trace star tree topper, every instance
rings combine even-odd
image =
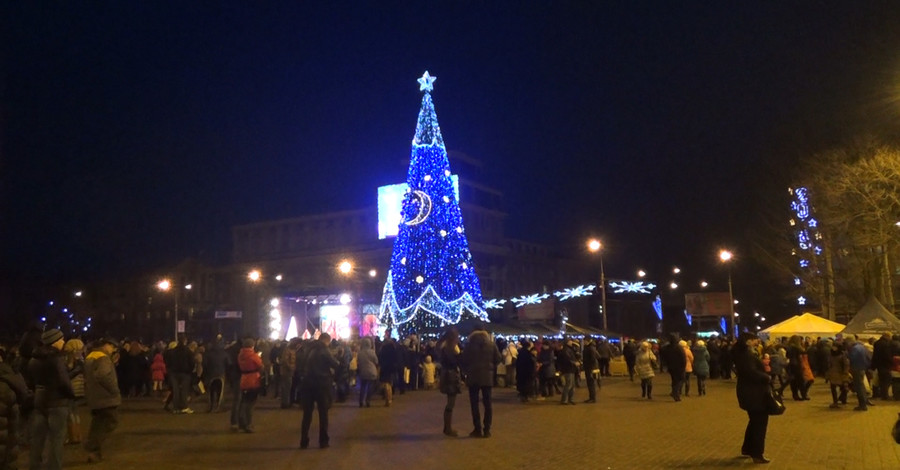
[[[433,83],[437,77],[430,76],[428,71],[425,71],[422,77],[417,80],[420,85],[420,91],[429,92],[433,90]]]

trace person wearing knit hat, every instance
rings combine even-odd
[[[41,339],[42,343],[47,346],[50,346],[59,341],[64,340],[64,335],[60,330],[56,329],[51,329],[46,331],[42,334]],[[62,349],[61,347],[57,349]]]
[[[66,358],[62,351],[65,342],[63,333],[57,329],[51,329],[42,333],[41,338],[42,346],[34,351],[28,363],[28,371],[35,385],[34,406],[30,424],[31,442],[29,461],[29,468],[40,468],[45,464],[48,469],[54,470],[62,468],[63,448],[66,435],[70,405],[75,396],[66,365]],[[43,458],[45,447],[48,447],[46,463]]]

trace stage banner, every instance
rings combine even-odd
[[[734,308],[729,308],[730,298],[728,292],[711,292],[709,293],[691,293],[685,294],[685,308],[687,313],[693,317],[704,316],[730,316]]]

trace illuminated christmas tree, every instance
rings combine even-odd
[[[402,334],[420,331],[425,328],[455,324],[466,317],[487,320],[479,282],[468,245],[457,194],[431,96],[434,79],[426,72],[418,81],[424,94],[413,141],[407,179],[407,188],[402,207],[402,217],[394,247],[380,310],[380,321],[396,329]]]

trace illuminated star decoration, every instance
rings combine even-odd
[[[616,282],[609,282],[609,286],[613,289],[613,293],[628,293],[651,294],[651,290],[657,286],[651,283],[645,283],[641,281],[632,282],[628,281]]]
[[[514,297],[510,300],[515,304],[516,307],[521,307],[525,305],[532,304],[538,304],[545,299],[549,297],[549,294],[532,294],[526,296],[518,297]]]
[[[565,289],[553,293],[554,296],[558,297],[560,301],[563,301],[578,297],[581,297],[591,295],[592,291],[596,288],[596,285],[591,284],[589,285],[583,285],[572,288]]]
[[[798,301],[798,305],[805,305],[807,300],[804,296],[800,296],[797,300]]]
[[[420,85],[420,91],[429,92],[433,90],[433,83],[437,77],[430,76],[428,71],[425,71],[422,77],[417,80]]]
[[[484,305],[485,309],[500,309],[508,301],[505,299],[492,299],[484,301]]]

